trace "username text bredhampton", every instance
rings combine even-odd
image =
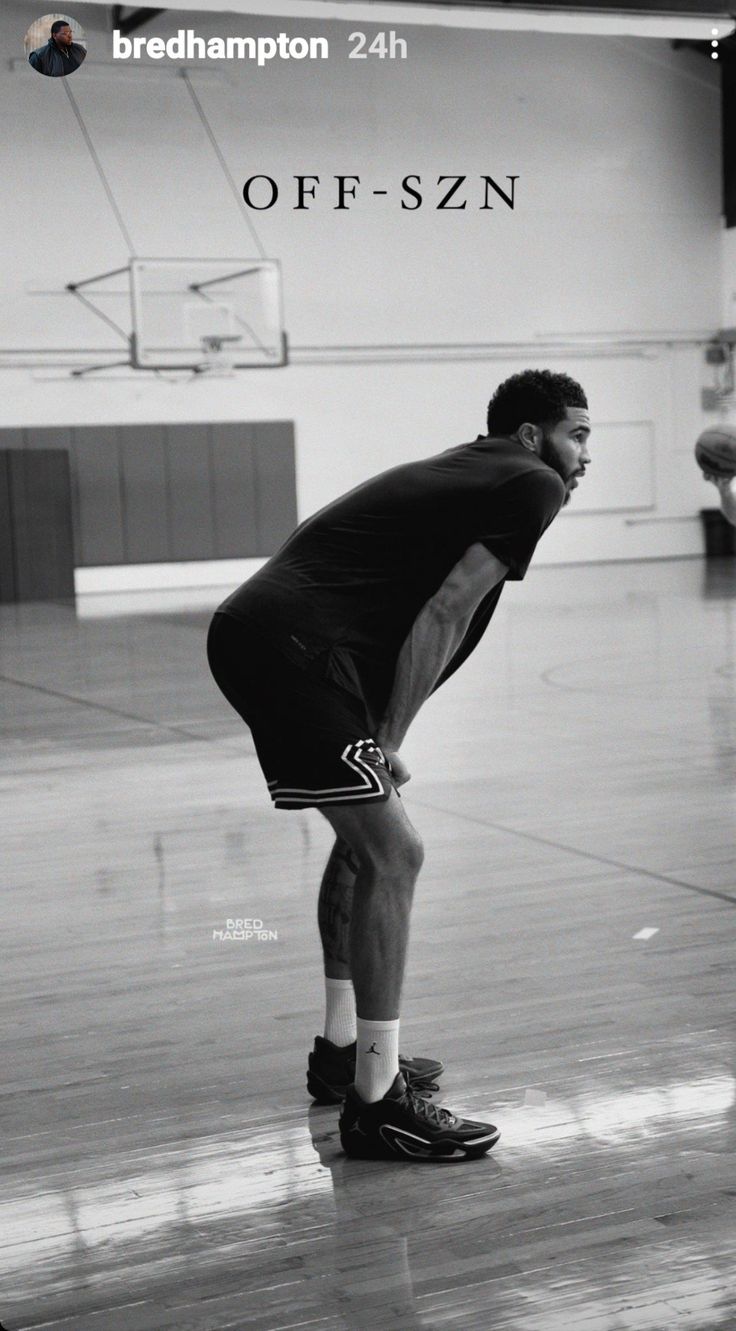
[[[252,60],[261,66],[274,59],[316,60],[329,58],[329,46],[326,37],[293,37],[283,32],[267,37],[236,36],[199,37],[193,30],[179,29],[173,37],[126,37],[116,28],[113,32],[113,58],[117,60],[138,60],[145,57],[152,59],[187,60],[205,59]]]

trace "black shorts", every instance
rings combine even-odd
[[[256,627],[216,612],[210,627],[207,644],[208,663],[219,689],[249,727],[274,806],[285,809],[376,803],[387,800],[396,783],[383,753],[371,735],[371,726],[363,700],[328,680],[317,678],[291,661],[263,638]]]

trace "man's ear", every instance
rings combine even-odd
[[[543,437],[543,432],[541,427],[530,422],[526,422],[519,426],[516,432],[516,436],[525,448],[532,452],[539,453]]]

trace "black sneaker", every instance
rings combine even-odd
[[[358,1095],[354,1086],[349,1086],[340,1119],[340,1135],[343,1148],[349,1156],[372,1159],[400,1159],[424,1162],[437,1162],[475,1158],[487,1152],[499,1139],[500,1131],[491,1124],[466,1120],[412,1093],[400,1072],[382,1100],[366,1104]]]
[[[335,1104],[344,1101],[348,1086],[354,1082],[356,1063],[356,1042],[342,1048],[319,1036],[315,1036],[314,1048],[308,1059],[307,1089],[318,1104]],[[410,1089],[422,1095],[429,1095],[439,1089],[435,1080],[444,1070],[444,1066],[440,1061],[426,1058],[409,1058],[399,1053],[399,1067]]]

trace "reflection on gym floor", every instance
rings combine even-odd
[[[304,1083],[306,1058],[322,1012],[315,893],[330,834],[317,813],[280,814],[270,808],[247,734],[218,694],[204,663],[204,627],[222,592],[99,605],[3,607],[2,691],[7,728],[2,779],[11,849],[3,922],[10,943],[2,1033],[7,1213],[0,1259],[2,1326],[83,1331],[222,1331],[236,1328],[404,1331],[455,1326],[480,1331],[667,1331],[675,1325],[709,1331],[733,1327],[736,1071],[733,1046],[734,778],[736,771],[736,615],[732,563],[691,561],[538,570],[509,591],[486,642],[420,716],[406,746],[414,776],[403,797],[428,849],[414,914],[401,1047],[445,1060],[440,1100],[471,1116],[491,1115],[503,1135],[483,1160],[436,1168],[348,1161],[340,1151],[336,1109],[310,1107]],[[228,918],[260,918],[264,938],[223,939]]]

